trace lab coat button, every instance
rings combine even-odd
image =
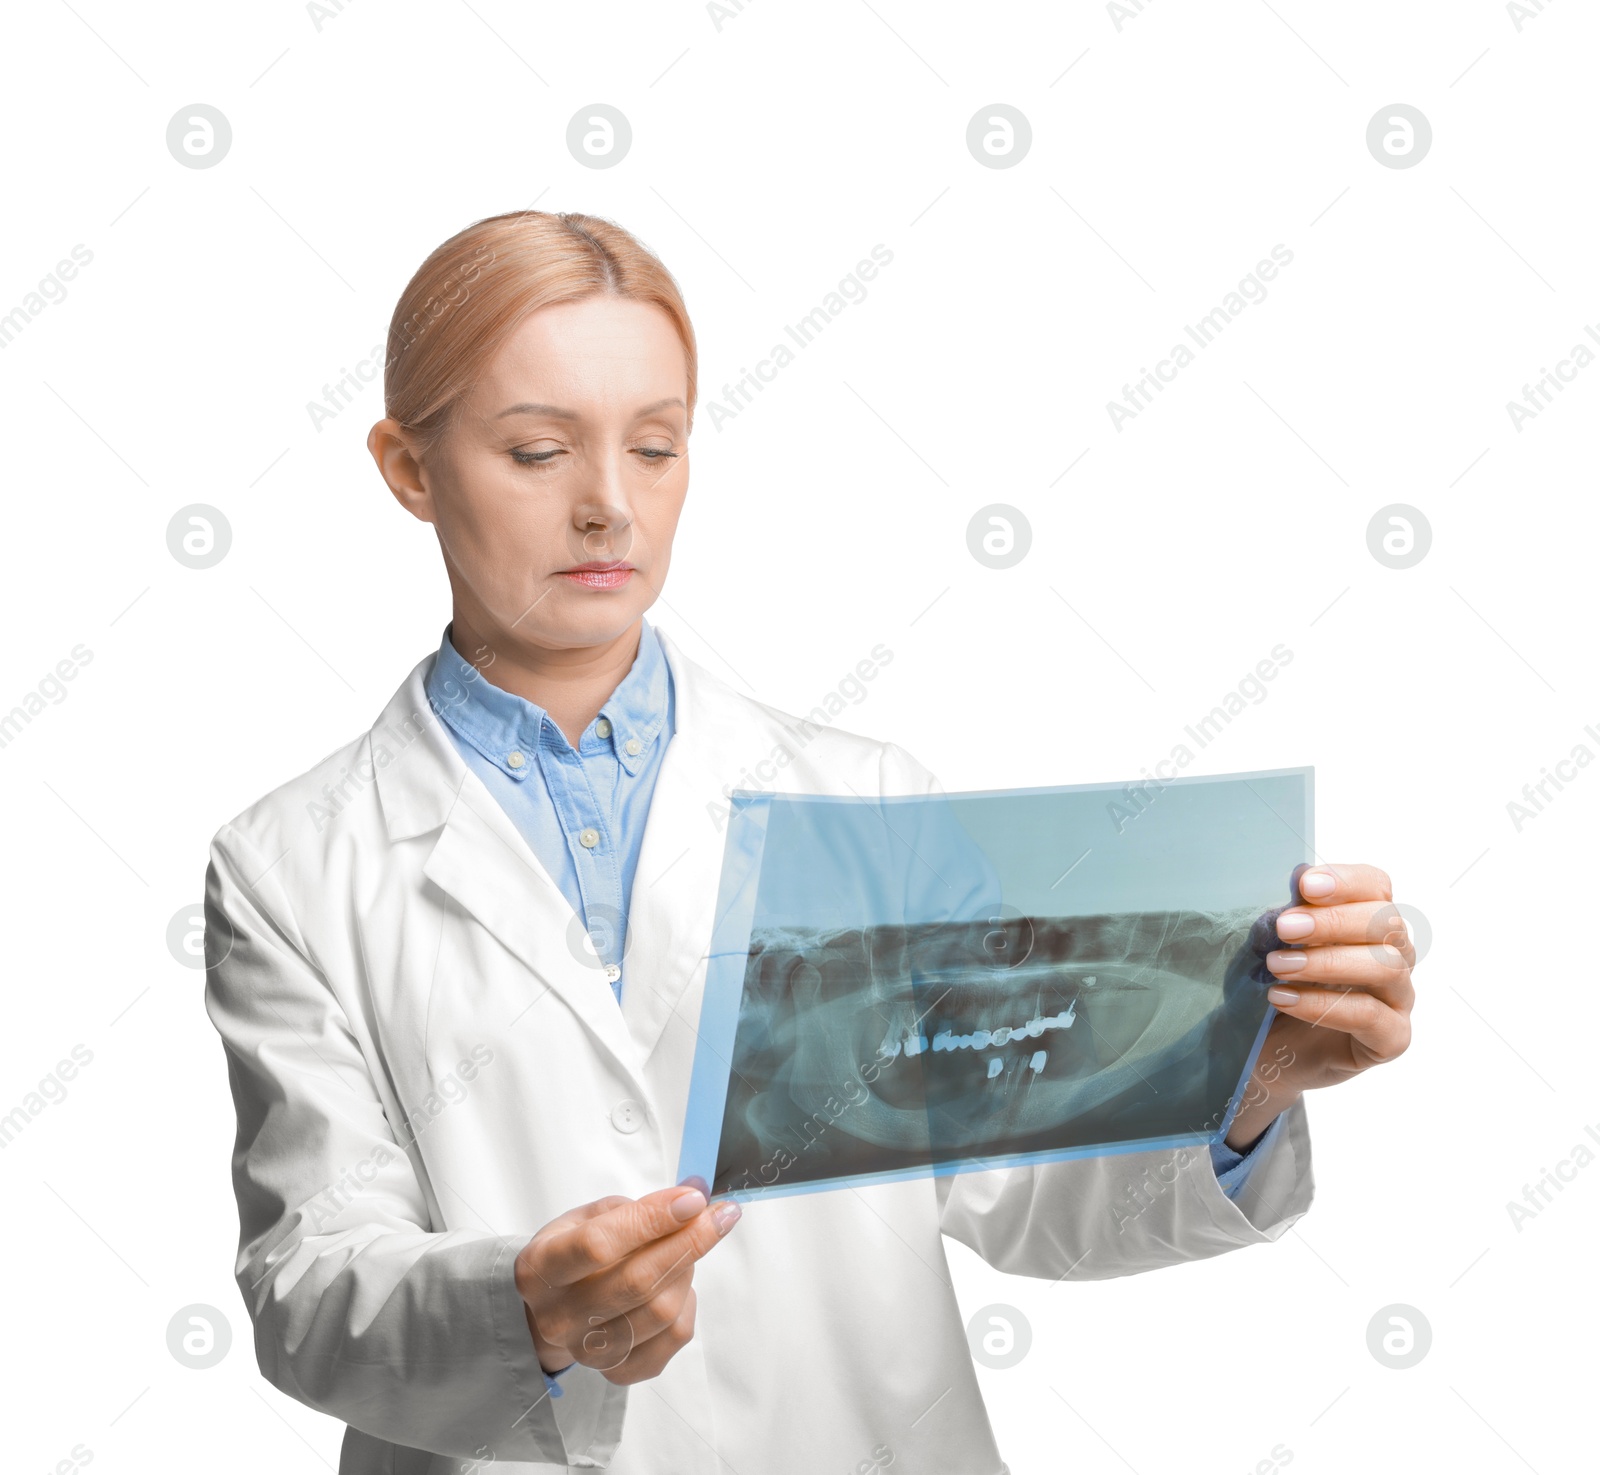
[[[592,849],[600,843],[600,836],[598,831],[591,827],[582,829],[578,837],[580,844],[586,848]]]
[[[612,727],[608,719],[602,717],[597,720],[595,727],[596,735],[602,738],[608,737],[611,733]]]
[[[636,1132],[644,1123],[644,1108],[634,1099],[624,1099],[615,1106],[611,1114],[612,1125],[621,1133],[630,1134]]]
[[[642,751],[642,744],[640,740],[636,738],[630,738],[625,745],[625,750],[628,755],[633,756],[638,756]]]
[[[614,964],[607,964],[604,969],[604,975],[608,982],[614,983],[620,979],[621,974],[621,970],[619,966]]]

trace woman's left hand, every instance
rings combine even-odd
[[[1266,995],[1278,1011],[1226,1141],[1236,1151],[1253,1142],[1279,1113],[1295,1103],[1304,1091],[1335,1084],[1398,1057],[1409,1046],[1414,993],[1410,972],[1416,961],[1412,942],[1392,896],[1388,874],[1370,865],[1319,865],[1302,872],[1298,882],[1303,903],[1284,909],[1276,920],[1279,940],[1297,945],[1268,952],[1265,961],[1276,980]]]

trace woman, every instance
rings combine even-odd
[[[451,622],[366,734],[221,828],[208,869],[209,1012],[224,1041],[240,1129],[233,1165],[242,1229],[237,1269],[264,1374],[283,1391],[348,1423],[340,1470],[396,1474],[607,1466],[623,1475],[903,1468],[969,1474],[1004,1470],[980,1401],[941,1242],[954,1235],[1003,1271],[1055,1279],[1124,1275],[1276,1238],[1308,1208],[1312,1187],[1303,1093],[1400,1054],[1408,1040],[1412,951],[1382,873],[1367,866],[1317,866],[1278,922],[1276,1020],[1265,1056],[1288,1065],[1260,1076],[1222,1151],[1075,1161],[749,1203],[717,1203],[674,1179],[723,840],[715,817],[740,775],[783,745],[793,720],[729,690],[642,618],[665,581],[685,492],[696,385],[696,343],[675,282],[627,231],[594,217],[525,212],[481,221],[435,250],[406,289],[391,323],[383,418],[367,443],[394,497],[436,532],[452,590]],[[817,794],[927,794],[934,779],[901,749],[827,728],[791,757],[778,786]],[[1168,1187],[1128,1213],[1127,1184],[1154,1171]]]

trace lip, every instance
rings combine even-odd
[[[624,562],[600,562],[596,561],[578,565],[558,571],[558,576],[580,587],[598,590],[612,590],[620,588],[628,583],[635,571],[634,566]]]

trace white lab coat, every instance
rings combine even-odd
[[[547,1397],[512,1276],[515,1253],[552,1217],[609,1193],[636,1196],[674,1183],[723,839],[720,808],[730,785],[833,794],[928,793],[936,781],[900,748],[789,718],[733,691],[661,638],[676,684],[676,733],[662,762],[633,891],[622,1007],[592,960],[568,902],[430,712],[422,686],[431,655],[410,674],[369,732],[246,810],[215,836],[207,879],[208,1011],[224,1040],[240,1129],[232,1166],[242,1226],[236,1274],[252,1319],[260,1369],[278,1389],[347,1423],[340,1469],[348,1475],[431,1475],[604,1466],[622,1475],[817,1475],[887,1462],[927,1475],[998,1475],[1004,1468],[981,1400],[941,1237],[952,1235],[1007,1273],[1079,1280],[1134,1273],[1278,1238],[1310,1205],[1312,1182],[1304,1106],[1297,1106],[1237,1205],[1221,1192],[1205,1149],[1066,1162],[758,1201],[697,1269],[697,1334],[659,1377],[624,1390],[582,1366],[564,1376],[565,1396]],[[1168,1186],[1131,1217],[1125,1185],[1158,1166]]]

